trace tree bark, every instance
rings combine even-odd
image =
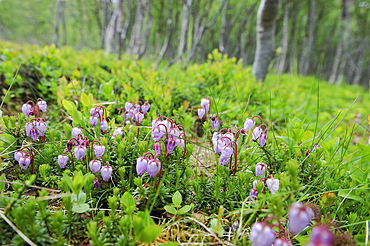
[[[295,72],[296,57],[295,56],[295,46],[296,48],[295,41],[295,36],[297,23],[297,19],[300,8],[300,0],[297,0],[293,5],[292,25],[290,33],[289,47],[289,73],[292,74]]]
[[[224,44],[226,29],[226,14],[228,7],[229,0],[227,0],[223,8],[221,16],[221,30],[219,40],[219,52],[224,55],[226,53],[225,50],[225,44]]]
[[[311,0],[310,5],[310,10],[308,23],[309,29],[309,35],[307,45],[302,56],[302,58],[300,73],[304,75],[305,76],[307,75],[310,63],[310,60],[313,43],[314,42],[315,18],[316,0]]]
[[[108,25],[106,29],[105,36],[105,54],[107,55],[111,53],[112,53],[112,49],[114,40],[114,36],[119,18],[121,18],[121,22],[122,20],[122,13],[120,9],[121,7],[121,2],[120,0],[118,1],[114,1],[113,4],[113,13],[111,17]]]
[[[147,16],[148,16],[148,20],[146,24],[145,33],[145,41],[144,45],[141,46],[140,51],[138,56],[139,60],[144,54],[147,48],[149,41],[151,30],[152,28],[153,16],[151,13],[151,8],[153,0],[149,0]]]
[[[125,23],[124,24],[120,39],[120,43],[119,54],[119,58],[120,58],[122,53],[125,42],[127,38],[127,33],[129,28],[131,15],[131,0],[127,0],[127,7]]]
[[[276,74],[281,75],[284,71],[286,58],[287,54],[288,46],[288,34],[289,10],[289,6],[290,8],[289,0],[284,0],[284,14],[283,27],[283,31],[282,46],[282,53],[278,56]]]
[[[67,35],[66,30],[66,24],[65,13],[66,3],[64,0],[62,3],[61,17],[62,27],[62,46],[66,46],[67,45],[66,38]]]
[[[170,62],[167,66],[166,69],[167,69],[173,65],[177,60],[181,58],[185,49],[186,43],[187,32],[189,23],[189,20],[190,8],[192,4],[192,0],[185,0],[185,2],[183,8],[181,24],[181,28],[180,41],[178,49],[178,53],[176,57],[172,60]]]
[[[128,53],[135,55],[139,55],[141,45],[142,41],[141,36],[143,22],[144,18],[145,8],[147,1],[145,0],[137,0],[137,8],[136,12],[134,25],[132,29],[131,39],[130,40]]]
[[[52,39],[52,43],[57,47],[58,47],[59,33],[59,23],[61,18],[64,13],[64,7],[65,3],[64,0],[58,0],[57,4],[56,5],[55,22],[54,29],[54,33]]]
[[[204,31],[208,29],[213,26],[217,19],[223,7],[226,3],[229,0],[223,0],[220,5],[217,11],[209,23],[205,24],[202,24],[196,36],[190,52],[186,60],[184,67],[184,69],[186,69],[188,64],[193,57],[195,53],[197,47],[203,35]],[[208,15],[208,13],[207,13],[205,17],[209,16]]]
[[[157,59],[154,66],[154,68],[156,71],[168,47],[168,45],[170,41],[172,33],[172,0],[168,0],[168,13],[167,28],[167,32],[166,39],[164,43]]]
[[[279,6],[279,0],[261,0],[257,15],[257,35],[256,50],[255,57],[252,69],[252,73],[254,74],[257,81],[262,80],[263,82],[268,72],[268,67],[274,56],[275,52],[274,44],[275,34],[275,24]]]
[[[350,57],[349,56],[349,47],[352,30],[352,21],[350,13],[350,9],[352,5],[352,0],[344,0],[344,17],[343,21],[345,22],[345,27],[346,31],[345,32],[344,51],[341,61],[339,72],[339,74],[336,81],[336,85],[340,85],[342,83],[347,62],[347,61]]]

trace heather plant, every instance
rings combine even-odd
[[[138,67],[127,67],[127,74],[117,76],[125,86],[116,91],[113,75],[94,71],[85,64],[80,72],[89,75],[84,84],[80,73],[72,69],[74,76],[58,76],[49,96],[15,106],[19,115],[5,115],[10,112],[5,108],[1,117],[0,154],[0,214],[1,244],[76,245],[82,242],[98,245],[133,245],[140,243],[213,243],[237,245],[364,245],[367,239],[366,222],[369,218],[367,204],[370,198],[368,194],[370,151],[367,140],[368,134],[362,129],[368,125],[358,121],[359,108],[351,108],[339,113],[332,109],[322,112],[326,100],[331,105],[326,86],[321,83],[298,86],[286,78],[288,86],[297,93],[277,95],[277,86],[285,94],[285,89],[266,81],[266,85],[252,83],[247,72],[242,70],[232,59],[227,59],[214,52],[208,64],[189,66],[187,72],[172,71],[151,73],[139,62]],[[62,59],[58,51],[51,47],[48,52],[56,52],[54,59]],[[99,89],[90,79],[103,80]],[[301,92],[309,97],[307,102],[297,95]],[[363,103],[359,102],[360,110],[365,113]],[[128,83],[125,76],[131,76],[132,83]],[[109,61],[108,66],[115,67],[114,63]],[[243,87],[241,79],[247,79]],[[324,97],[320,94],[325,88]],[[293,103],[287,108],[290,99]]]

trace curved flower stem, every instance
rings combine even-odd
[[[219,130],[218,133],[219,134],[221,134],[221,131],[224,130],[227,132],[229,130],[225,128],[223,128]]]
[[[261,126],[263,123],[262,118],[259,116],[253,116],[252,119],[255,118],[261,119],[260,120]]]
[[[147,152],[142,156],[146,157],[147,155],[151,155],[151,158],[154,159],[154,154],[150,152]]]
[[[245,130],[243,129],[241,129],[237,131],[235,138],[235,143],[237,141],[239,134],[239,133],[246,134]]]

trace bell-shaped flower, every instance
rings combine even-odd
[[[222,153],[221,153],[219,161],[219,165],[221,166],[225,166],[229,161],[231,156],[226,155]]]
[[[278,191],[279,187],[279,180],[272,177],[268,179],[267,179],[266,183],[268,188],[272,194],[274,194]]]
[[[140,112],[139,112],[135,114],[135,121],[139,123],[141,123],[142,122],[144,118],[144,114]]]
[[[14,159],[17,161],[19,161],[20,158],[26,155],[25,154],[23,151],[18,151],[14,153]]]
[[[67,150],[70,152],[72,150],[73,144],[74,144],[72,140],[68,140],[66,146],[67,146]]]
[[[201,101],[201,108],[204,108],[206,112],[209,112],[210,110],[210,100],[206,98],[202,98]]]
[[[154,142],[156,142],[161,138],[164,136],[159,127],[154,127],[156,128],[152,128],[151,133],[152,138]]]
[[[36,126],[35,126],[37,130],[39,135],[41,136],[45,136],[44,135],[46,131],[47,125],[44,121],[40,121],[35,123]]]
[[[274,241],[274,246],[292,246],[292,244],[288,239],[284,238],[279,238]]]
[[[98,115],[102,117],[103,117],[104,112],[103,108],[93,107],[90,109],[90,114],[93,115]],[[98,112],[98,114],[93,114],[96,112]]]
[[[224,140],[222,139],[218,139],[218,140],[214,142],[214,146],[213,146],[215,153],[221,153],[223,147],[227,145],[226,144]]]
[[[141,111],[141,106],[139,104],[135,104],[133,110],[133,111],[135,115]]]
[[[175,139],[179,137],[180,133],[180,131],[176,128],[170,128],[169,133],[169,134],[172,138],[176,138]]]
[[[137,175],[141,175],[145,173],[147,171],[148,163],[148,159],[145,157],[140,157],[137,159],[136,172],[137,170]]]
[[[22,111],[26,116],[26,118],[28,118],[31,110],[32,108],[32,106],[30,104],[26,103],[27,104],[23,104],[22,107]]]
[[[311,208],[306,206],[299,202],[296,202],[291,205],[288,213],[288,217],[289,231],[293,234],[295,234],[301,231],[310,224],[311,219],[315,216]]]
[[[252,134],[252,140],[255,141],[259,138],[262,133],[262,131],[263,131],[261,127],[260,126],[255,128],[254,127]]]
[[[110,178],[112,174],[113,168],[111,166],[107,165],[106,165],[102,167],[101,170],[101,174],[102,178],[104,181],[108,181]]]
[[[90,116],[89,119],[90,124],[94,127],[98,124],[99,120],[99,118],[97,116],[93,115],[94,116]]]
[[[58,155],[58,163],[60,167],[61,168],[65,168],[66,164],[67,165],[69,158],[67,155],[61,154],[63,155]]]
[[[101,145],[94,145],[94,150],[95,156],[103,156],[103,155],[105,151],[105,146]]]
[[[33,127],[33,124],[31,122],[27,122],[26,124],[25,122],[25,126],[26,136],[30,136],[30,131]]]
[[[101,129],[103,132],[107,130],[108,128],[108,124],[107,120],[103,119],[103,121],[102,119],[100,123]]]
[[[185,139],[184,139],[180,137],[178,138],[176,138],[176,145],[180,146],[184,151],[185,145]]]
[[[258,195],[258,192],[256,188],[252,188],[250,191],[249,198],[249,200],[253,201],[254,199],[255,201]]]
[[[216,130],[214,131],[218,131],[219,127],[219,119],[215,116],[213,116],[212,119],[212,127]]]
[[[38,132],[36,128],[34,126],[30,131],[30,135],[33,140],[33,141],[37,141],[38,136]]]
[[[161,164],[159,160],[155,159],[151,159],[148,164],[147,167],[147,172],[150,177],[153,178],[159,173],[161,168]]]
[[[199,108],[198,111],[198,115],[200,119],[202,119],[206,112],[207,111],[203,108]]]
[[[130,110],[133,106],[134,105],[130,102],[126,102],[125,105],[125,109],[126,111]]]
[[[247,131],[251,130],[254,126],[256,122],[255,123],[254,119],[250,118],[247,118],[244,123],[244,130]]]
[[[251,245],[254,246],[269,246],[274,242],[276,233],[273,229],[263,223],[257,222],[252,225],[250,237]]]
[[[263,147],[264,147],[268,138],[268,137],[267,133],[262,133],[260,137],[260,146]]]
[[[161,152],[161,144],[158,142],[157,141],[154,145],[154,150],[156,155],[159,155]]]
[[[89,167],[91,171],[91,172],[96,173],[98,173],[99,172],[101,167],[101,163],[100,161],[95,159],[96,160],[91,160],[89,163]]]
[[[333,235],[327,226],[319,225],[312,228],[310,236],[310,242],[305,246],[333,246],[334,244],[335,239]]]
[[[31,161],[31,158],[28,156],[24,156],[20,158],[18,162],[19,162],[19,165],[22,170],[26,170],[29,165]]]
[[[86,148],[83,146],[81,145],[74,148],[74,153],[77,160],[82,160],[86,155]]]
[[[260,176],[264,174],[266,170],[266,165],[262,162],[258,162],[260,163],[257,163],[255,170],[255,174],[256,176]]]
[[[166,151],[169,154],[171,154],[175,148],[176,144],[176,140],[174,138],[170,138],[167,140]]]
[[[150,108],[150,104],[147,102],[145,102],[141,107],[142,112],[144,115],[148,112]]]
[[[71,133],[74,138],[78,138],[77,137],[80,133],[83,137],[83,134],[82,129],[78,127],[74,127],[73,129],[72,127],[72,132]]]
[[[235,138],[234,137],[233,133],[229,132],[228,132],[224,134],[223,133],[223,137],[228,137],[223,139],[227,145],[230,141],[230,140],[233,141],[234,141]]]
[[[43,100],[39,100],[37,103],[37,104],[39,108],[42,112],[46,112],[47,106],[47,102]]]
[[[114,130],[112,137],[112,139],[116,137],[118,135],[122,136],[123,135],[123,131],[122,128],[118,128]]]

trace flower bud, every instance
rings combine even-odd
[[[209,112],[210,110],[210,100],[207,98],[202,98],[201,101],[201,108],[204,108],[205,110],[205,112]],[[200,118],[202,118],[201,116]]]
[[[256,176],[260,176],[264,174],[266,170],[266,167],[264,163],[262,162],[258,162],[260,163],[257,163],[255,170],[255,174]]]
[[[37,103],[37,104],[39,108],[42,112],[46,112],[47,106],[47,102],[43,100],[39,100]]]
[[[145,102],[141,107],[142,112],[144,115],[148,112],[150,108],[150,104],[147,102]]]
[[[256,200],[257,196],[258,196],[258,192],[256,188],[252,188],[250,191],[249,198],[249,200],[253,201],[251,200]]]
[[[67,150],[70,152],[72,149],[73,145],[73,141],[71,140],[67,141],[67,145],[66,143],[67,147]]]
[[[33,141],[37,141],[38,135],[38,130],[37,132],[36,128],[33,127],[30,131],[30,135],[33,140]]]
[[[206,112],[207,111],[203,108],[199,108],[198,111],[198,115],[200,119],[202,119]]]
[[[99,120],[99,118],[94,115],[90,117],[89,116],[89,121],[92,126],[94,127],[98,124]]]
[[[107,166],[103,166],[101,169],[101,174],[102,178],[104,181],[108,181],[110,178],[112,174],[113,169],[108,164]]]
[[[218,131],[219,127],[219,119],[215,116],[213,117],[212,118],[212,127],[216,130],[214,131]]]
[[[292,234],[295,234],[301,231],[307,226],[310,224],[310,221],[314,216],[312,209],[306,206],[305,207],[302,203],[296,202],[291,205],[291,206],[288,213],[289,229]]]
[[[101,129],[103,132],[107,130],[108,128],[108,124],[107,120],[103,119],[103,121],[102,119],[100,123]]]
[[[103,155],[105,151],[105,146],[101,145],[96,145],[95,144],[94,149],[95,156],[103,156]]]
[[[154,150],[156,155],[159,155],[161,152],[161,144],[158,142],[154,144]]]
[[[89,167],[91,171],[91,172],[96,173],[98,173],[100,170],[101,166],[101,162],[98,160],[91,160],[89,163]]]
[[[148,159],[144,157],[140,157],[137,159],[136,172],[137,170],[137,175],[141,175],[145,173],[146,170],[147,172],[148,160]]]
[[[99,189],[100,187],[99,179],[96,177],[95,178],[93,181],[95,189]]]
[[[271,228],[270,227],[259,222],[257,222],[252,225],[250,238],[251,244],[253,246],[270,246],[274,241],[276,232]]]
[[[166,152],[169,154],[171,154],[173,151],[176,145],[176,142],[174,138],[171,138],[167,140]]]
[[[81,145],[74,148],[74,153],[77,160],[82,160],[86,155],[86,148],[83,146]]]
[[[259,138],[262,133],[262,131],[263,131],[261,127],[260,126],[255,128],[254,127],[252,134],[252,140],[255,141]]]
[[[26,136],[30,136],[30,131],[33,127],[33,124],[29,122],[28,122],[24,124],[26,125],[25,126]]]
[[[150,177],[153,178],[158,174],[161,168],[161,164],[158,159],[153,159],[149,161],[147,168],[147,172]]]
[[[254,127],[255,123],[254,119],[250,118],[247,118],[244,123],[244,129],[245,131],[249,131],[250,130]]]
[[[279,187],[279,181],[278,179],[274,179],[272,176],[271,178],[267,179],[266,183],[268,188],[272,194],[274,194],[278,191]]]
[[[65,168],[66,164],[67,165],[69,158],[67,155],[61,154],[63,155],[58,155],[58,163],[60,167],[61,168]]]
[[[260,146],[263,147],[264,147],[268,138],[268,135],[266,133],[262,133],[260,137]]]

